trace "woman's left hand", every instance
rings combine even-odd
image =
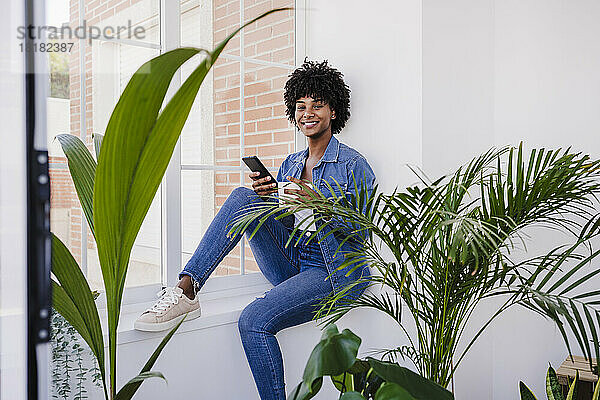
[[[317,192],[312,189],[312,188],[308,186],[310,182],[303,180],[298,179],[287,175],[286,179],[294,183],[298,184],[301,188],[300,190],[294,189],[284,189],[284,193],[287,194],[296,195],[299,199],[304,200],[308,200],[318,196]]]
[[[316,198],[320,196],[315,190],[308,186],[310,182],[303,180],[298,179],[290,176],[285,178],[292,182],[298,184],[302,188],[301,190],[293,189],[284,189],[284,194],[290,194],[295,195],[301,200],[308,200]],[[328,216],[324,217],[325,221],[329,221],[332,217]],[[322,212],[318,206],[315,212]]]

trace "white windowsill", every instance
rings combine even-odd
[[[273,286],[268,283],[263,283],[258,285],[247,286],[220,291],[216,296],[214,292],[200,293],[200,303],[202,311],[202,316],[194,320],[184,322],[175,334],[206,329],[218,326],[237,323],[238,318],[243,308],[257,297],[261,296]],[[118,332],[117,344],[123,344],[160,338],[164,337],[169,331],[153,332],[144,332],[133,329],[134,322],[147,308],[151,307],[154,301],[124,305],[122,309]],[[101,316],[101,323],[103,327],[105,346],[108,346],[108,336],[106,332],[107,319],[105,310],[100,310]]]
[[[243,293],[254,290],[257,286],[262,287],[271,285],[262,273],[249,273],[251,274],[212,277],[208,279],[202,288],[200,294],[202,299],[207,300],[211,300],[217,298],[230,297],[241,291]],[[141,286],[127,287],[124,292],[122,302],[123,307],[135,305],[142,303],[147,303],[156,299],[156,294],[164,287],[158,283]],[[106,311],[106,297],[104,291],[100,289],[100,295],[96,302],[97,308],[101,314]]]

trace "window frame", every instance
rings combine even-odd
[[[142,303],[152,300],[160,290],[167,286],[175,286],[182,268],[182,230],[181,179],[182,171],[203,170],[214,171],[223,170],[238,172],[243,183],[243,174],[247,172],[243,165],[228,167],[204,164],[181,164],[181,137],[177,143],[175,149],[160,186],[161,210],[161,282],[152,284],[125,288],[123,300],[123,305]],[[246,274],[244,269],[245,257],[245,237],[240,241],[241,251],[241,270],[239,275],[211,277],[202,288],[202,298],[209,299],[234,296],[238,293],[246,293],[254,288],[261,290],[270,283],[261,273]],[[128,40],[125,44],[132,46],[159,48],[161,54],[181,46],[181,0],[159,0],[160,41],[158,45]],[[307,0],[295,0],[295,63],[289,65],[222,53],[220,57],[240,61],[240,98],[244,98],[244,63],[248,61],[253,63],[286,68],[291,72],[306,55],[306,40]],[[82,271],[87,274],[87,247],[88,229],[84,222],[81,232]],[[166,96],[168,100],[182,84],[181,69],[174,76]],[[85,98],[87,87],[84,74],[80,74],[80,87],[86,89],[80,91],[80,104],[86,104]],[[307,144],[304,137],[295,135],[295,151],[305,148]],[[83,112],[80,121],[80,131],[84,136],[87,131],[87,122]],[[79,10],[80,24],[85,12],[85,0],[79,0]],[[245,21],[243,0],[240,0],[240,25]],[[240,123],[240,148],[244,146],[244,124]],[[80,52],[80,71],[85,69],[85,52]],[[104,290],[99,301],[99,307],[105,309]],[[240,120],[244,121],[244,101],[240,105]],[[85,46],[85,39],[79,39],[81,46]],[[244,48],[242,34],[240,49]],[[116,43],[123,41],[115,38]]]
[[[220,166],[205,164],[181,164],[181,138],[178,142],[164,178],[162,187],[163,225],[163,259],[165,282],[167,286],[174,286],[178,280],[178,276],[181,271],[182,248],[181,193],[181,175],[182,171],[202,170],[207,171],[228,171],[240,173],[240,182],[244,182],[243,175],[247,172],[245,166]],[[298,60],[303,60],[306,54],[306,0],[295,0],[295,63],[291,65],[254,59],[250,57],[222,53],[220,57],[240,62],[240,99],[244,99],[244,66],[245,62],[285,68],[291,71],[296,68]],[[261,273],[245,274],[245,244],[246,238],[242,237],[239,245],[241,262],[239,275],[213,277],[208,279],[201,292],[205,294],[212,294],[221,293],[223,297],[228,296],[228,292],[239,287],[262,286],[269,283]],[[161,33],[164,26],[164,52],[179,46],[181,37],[180,16],[180,1],[176,7],[177,11],[164,16],[165,20],[161,20]],[[306,139],[295,135],[295,151],[306,147]],[[240,123],[240,148],[244,148],[244,123]],[[239,0],[240,4],[240,26],[245,21],[243,0]],[[240,101],[240,121],[244,121],[244,101]],[[181,83],[181,76],[178,71],[177,80],[171,87],[178,87]],[[240,35],[240,49],[244,49],[244,36]],[[169,23],[169,19],[177,18],[176,22]],[[161,0],[161,8],[163,3],[168,0]],[[176,25],[177,29],[171,29]]]

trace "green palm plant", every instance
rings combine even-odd
[[[395,320],[407,339],[408,345],[384,351],[383,355],[393,359],[400,357],[411,360],[419,373],[444,387],[448,386],[456,369],[473,344],[495,318],[512,306],[520,305],[555,321],[571,354],[570,331],[586,356],[591,359],[593,348],[598,356],[599,290],[583,290],[600,272],[598,268],[589,269],[589,262],[600,253],[591,247],[591,241],[600,234],[600,219],[596,213],[594,199],[600,191],[600,162],[569,150],[534,150],[525,158],[522,145],[517,148],[492,149],[459,168],[455,173],[430,182],[415,170],[422,184],[385,194],[376,187],[371,193],[355,182],[355,194],[336,195],[343,192],[342,186],[330,187],[328,194],[318,192],[303,201],[288,197],[280,199],[280,204],[269,202],[253,205],[239,215],[230,232],[246,228],[251,220],[259,218],[259,226],[270,214],[282,218],[300,209],[311,209],[316,212],[314,225],[326,235],[346,236],[341,242],[356,243],[340,268],[350,270],[367,265],[377,272],[366,281],[371,285],[379,285],[383,290],[367,292],[355,300],[345,300],[361,281],[349,286],[325,301],[316,318],[324,317],[323,323],[335,322],[353,308],[366,307],[382,311]],[[573,243],[557,247],[545,254],[517,261],[518,244],[527,242],[525,228],[539,225],[573,234]],[[473,336],[465,337],[464,329],[476,307],[485,299],[498,296],[503,302]],[[394,256],[392,262],[382,256],[382,246]],[[410,324],[403,317],[403,307],[410,315]],[[461,352],[456,349],[461,340],[466,344]],[[412,335],[407,326],[416,326]]]
[[[59,135],[58,138],[68,159],[69,169],[89,228],[96,241],[105,290],[108,318],[108,349],[109,369],[107,378],[105,359],[105,349],[99,315],[89,286],[77,263],[65,245],[54,235],[52,239],[53,299],[55,308],[77,331],[90,347],[99,364],[105,399],[131,399],[143,381],[151,377],[165,377],[151,369],[163,349],[181,323],[168,333],[136,377],[132,379],[117,392],[117,330],[128,265],[133,244],[159,186],[200,86],[226,45],[242,28],[271,13],[290,9],[282,8],[267,12],[248,22],[232,33],[211,51],[195,48],[181,48],[167,52],[147,62],[136,71],[123,92],[110,118],[103,139],[99,136],[95,138],[97,163],[80,139],[71,135]],[[161,111],[161,107],[174,74],[184,62],[201,53],[206,55]]]

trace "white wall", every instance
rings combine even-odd
[[[577,150],[587,152],[596,157],[600,154],[600,114],[598,110],[600,99],[600,44],[597,40],[600,28],[597,22],[600,15],[600,3],[592,0],[562,1],[558,0],[544,1],[511,1],[498,1],[495,7],[494,67],[496,72],[494,83],[494,140],[496,144],[515,143],[524,139],[532,146],[572,146]]]
[[[396,186],[413,182],[414,178],[405,165],[421,165],[421,6],[418,0],[402,1],[380,0],[370,5],[357,1],[310,0],[306,3],[308,8],[307,39],[307,53],[310,59],[327,59],[344,73],[345,79],[351,90],[351,117],[347,126],[339,136],[340,140],[356,148],[365,155],[374,169],[383,188],[389,190]]]
[[[344,73],[352,92],[352,118],[339,139],[360,150],[370,161],[384,190],[405,186],[416,181],[405,164],[419,166],[432,176],[448,172],[471,157],[493,145],[515,144],[522,140],[529,146],[569,146],[598,155],[600,118],[600,45],[596,39],[600,33],[600,5],[593,1],[524,0],[413,0],[365,2],[341,0],[307,0],[307,54],[312,59],[327,59]],[[473,348],[456,375],[455,386],[458,399],[517,399],[518,380],[523,380],[542,398],[546,363],[560,364],[567,354],[552,324],[524,310],[516,309],[502,316]],[[147,382],[142,389],[145,398],[163,398],[166,393],[174,398],[196,388],[203,398],[257,399],[235,324],[180,335],[169,345],[157,368],[167,374],[170,382],[167,390],[161,382]],[[355,330],[363,339],[362,351],[403,344],[399,332],[390,321],[375,313],[360,310],[337,324]],[[308,355],[319,337],[319,332],[312,322],[283,332],[279,336],[285,359],[288,389],[297,383]],[[121,369],[126,377],[135,371],[150,348],[147,341],[122,346],[122,358],[136,362]],[[474,317],[471,332],[494,307],[487,303]],[[537,236],[536,250],[549,244],[547,236]],[[212,343],[229,343],[227,348],[210,345]],[[318,398],[333,398],[330,390]],[[186,381],[187,390],[177,388]]]
[[[423,5],[423,40],[422,45],[423,115],[422,146],[423,167],[426,173],[434,177],[448,172],[464,161],[493,145],[493,138],[490,134],[493,130],[493,47],[493,21],[492,0],[424,0]]]
[[[308,53],[311,58],[327,58],[343,71],[352,90],[352,119],[339,138],[365,153],[385,190],[415,181],[404,164],[417,165],[432,177],[450,172],[463,162],[492,146],[516,144],[523,139],[527,147],[573,147],[597,157],[600,152],[600,47],[598,43],[600,4],[592,1],[546,1],[438,0],[379,2],[370,8],[362,2],[311,0],[309,4]],[[542,398],[545,370],[549,361],[557,367],[567,355],[564,345],[552,324],[524,310],[514,309],[499,319],[473,348],[456,375],[455,386],[458,399],[516,399],[518,380],[524,380]],[[554,239],[550,234],[536,232],[530,251],[541,250],[551,245]],[[481,324],[494,306],[487,303],[474,317],[472,330]]]
[[[448,172],[457,165],[491,146],[515,145],[524,140],[526,147],[573,147],[597,157],[600,151],[598,131],[600,127],[600,48],[596,40],[600,31],[597,21],[600,16],[600,4],[592,1],[559,1],[423,0],[423,168],[434,176]],[[556,367],[565,359],[566,351],[558,333],[551,324],[525,310],[515,309],[503,316],[479,342],[456,375],[456,393],[458,399],[518,399],[517,384],[522,379],[541,398],[546,398],[543,389],[545,371],[549,361]],[[533,252],[547,248],[557,239],[550,234],[537,232],[528,251]],[[492,309],[491,305],[479,310],[479,320]]]
[[[137,397],[141,399],[177,399],[184,398],[238,400],[255,400],[259,398],[242,346],[236,324],[231,322],[209,328],[182,333],[174,336],[161,355],[153,370],[161,371],[168,380],[168,385],[160,379],[148,379],[140,388]],[[287,388],[288,392],[300,382],[303,370],[311,351],[319,340],[321,332],[314,322],[310,322],[300,326],[287,329],[277,334],[283,353]],[[357,335],[367,338],[361,346],[361,357],[375,347],[390,347],[399,341],[399,335],[393,333],[393,322],[389,320],[374,328],[363,322],[380,317],[371,312],[365,310],[351,313],[338,325],[351,328]],[[151,339],[119,345],[119,387],[136,374],[159,343],[160,339]],[[331,382],[327,380],[315,400],[328,400],[336,398]],[[92,399],[101,394],[96,388]]]

